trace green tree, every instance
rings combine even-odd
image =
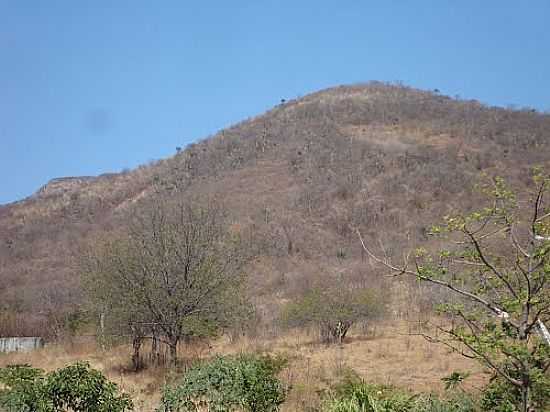
[[[386,259],[380,258],[370,249],[358,231],[363,248],[372,258],[398,274],[410,275],[419,281],[441,286],[459,298],[457,302],[440,304],[437,310],[460,320],[449,326],[436,326],[446,339],[427,336],[430,340],[443,343],[465,356],[477,360],[492,370],[500,383],[508,387],[509,393],[516,393],[515,406],[521,411],[543,410],[549,406],[550,383],[548,377],[550,365],[550,338],[545,325],[550,319],[550,209],[547,197],[550,186],[550,177],[537,168],[533,175],[533,185],[521,199],[499,177],[480,187],[489,198],[486,207],[467,213],[459,212],[445,217],[443,224],[433,228],[432,233],[447,239],[450,248],[431,253],[424,249],[416,250],[413,258],[406,259],[403,265],[397,265]]]
[[[230,322],[234,315],[248,304],[242,300],[243,268],[248,260],[247,249],[240,235],[228,228],[227,213],[217,201],[200,202],[196,201],[175,204],[165,204],[160,201],[132,221],[128,233],[96,244],[84,258],[82,268],[84,284],[94,308],[105,315],[104,323],[110,323],[112,328],[122,330],[130,328],[134,337],[134,348],[139,356],[139,339],[153,326],[157,329],[161,339],[169,346],[172,363],[177,361],[177,347],[181,339],[195,335],[209,335]]]

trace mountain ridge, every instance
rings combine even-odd
[[[434,98],[442,102],[457,102],[474,105],[485,109],[509,112],[526,112],[537,115],[544,116],[548,116],[548,114],[529,107],[518,110],[505,108],[506,107],[485,104],[473,99],[464,100],[439,94],[438,89],[430,90],[424,90],[411,88],[400,85],[395,86],[390,83],[386,83],[374,81],[369,83],[362,83],[350,85],[338,85],[309,93],[304,96],[291,99],[283,99],[282,103],[276,105],[265,112],[240,121],[205,138],[201,138],[194,142],[187,144],[190,146],[202,141],[218,137],[219,135],[238,127],[244,123],[260,120],[274,112],[283,109],[290,109],[304,104],[311,103],[313,99],[321,102],[326,98],[336,98],[343,99],[353,97],[359,97],[363,99],[376,98],[384,94],[383,88],[391,88],[395,87],[419,93],[424,98]],[[87,181],[105,177],[116,176],[125,172],[108,172],[97,175],[83,176],[60,176],[51,179],[30,195],[26,197],[2,204],[0,206],[8,206],[14,203],[19,203],[25,200],[36,196],[51,184],[61,183],[65,181]],[[370,93],[365,93],[365,89],[369,91],[373,84],[380,89]]]
[[[314,273],[347,271],[358,274],[361,270],[361,253],[349,229],[351,225],[363,228],[366,234],[380,236],[397,254],[405,248],[407,241],[424,242],[426,225],[453,209],[473,207],[480,200],[470,188],[481,174],[502,175],[521,186],[528,180],[530,166],[549,163],[550,116],[528,109],[515,111],[447,97],[433,91],[423,91],[404,86],[373,82],[368,84],[334,87],[283,102],[264,113],[242,121],[202,140],[192,143],[172,156],[126,172],[106,174],[94,177],[54,178],[33,196],[0,207],[0,232],[3,240],[0,244],[0,302],[12,312],[25,317],[28,330],[45,328],[49,318],[36,313],[50,313],[50,318],[77,308],[81,299],[74,259],[89,240],[124,226],[125,219],[157,193],[174,198],[208,194],[222,197],[237,222],[258,232],[265,242],[261,267],[253,268],[255,289],[260,295],[284,278],[288,284],[281,293],[290,293]]]

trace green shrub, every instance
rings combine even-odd
[[[11,412],[61,412],[65,411],[80,412],[123,412],[133,410],[133,403],[127,395],[119,394],[117,385],[108,381],[101,372],[93,369],[86,363],[77,363],[46,374],[42,370],[33,368],[28,365],[15,365],[0,369],[0,384],[5,388],[0,391],[0,406]]]
[[[162,405],[158,410],[163,412],[192,411],[207,410],[220,412],[241,410],[253,412],[265,412],[276,411],[285,398],[285,391],[282,384],[276,376],[286,363],[284,359],[265,356],[242,355],[235,357],[217,357],[208,362],[199,364],[188,371],[180,382],[174,386],[166,387],[163,392]]]
[[[103,374],[97,370],[91,369],[89,365],[85,363],[77,363],[48,374],[46,378],[46,383],[47,393],[53,404],[55,411],[94,412],[121,412],[133,409],[132,403],[127,395],[119,395],[117,385],[107,380]]]
[[[383,315],[385,307],[379,293],[373,289],[355,289],[339,283],[328,287],[316,287],[309,290],[302,296],[290,302],[284,307],[280,320],[285,327],[300,328],[313,325],[318,326],[321,342],[326,343],[341,343],[353,324],[360,321],[367,322]]]
[[[370,385],[353,376],[347,376],[343,382],[334,389],[332,398],[326,401],[324,412],[472,412],[476,411],[474,402],[463,394],[452,399],[442,400],[429,395],[414,395],[385,386]]]
[[[0,385],[4,387],[0,391],[0,407],[4,408],[8,411],[28,412],[35,411],[53,411],[51,404],[45,395],[44,374],[44,370],[32,368],[30,365],[25,364],[23,365],[11,365],[4,368],[0,368]]]

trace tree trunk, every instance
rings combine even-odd
[[[158,331],[155,326],[154,328],[153,326],[152,333],[151,355],[151,360],[152,364],[156,366],[160,365],[160,349],[158,335]]]
[[[334,323],[320,324],[320,338],[322,343],[329,344],[333,344],[335,343],[342,344],[345,337],[352,323],[348,321],[340,321],[335,324]]]
[[[550,333],[543,322],[539,318],[537,321],[539,332],[541,336],[550,347]]]
[[[343,322],[343,324],[340,330],[339,338],[339,342],[342,343],[348,332],[351,326],[351,322]]]
[[[142,337],[137,335],[133,337],[133,348],[132,363],[134,371],[139,371],[142,367],[142,362],[140,353],[140,349],[142,344]]]
[[[524,412],[530,412],[532,411],[530,407],[529,396],[529,387],[524,385],[521,389],[522,402],[521,411]]]
[[[169,344],[170,358],[170,362],[172,366],[176,366],[177,364],[177,346],[179,341],[179,337],[169,337]]]
[[[99,319],[100,331],[99,338],[100,346],[102,350],[105,350],[105,314],[103,310],[100,314]]]

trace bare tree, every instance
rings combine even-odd
[[[194,201],[169,205],[159,202],[133,221],[128,232],[122,236],[102,242],[94,248],[84,261],[84,280],[91,297],[97,307],[106,312],[113,321],[126,325],[133,325],[133,330],[142,330],[137,325],[154,325],[156,340],[161,335],[160,339],[169,345],[171,361],[176,363],[178,343],[184,338],[196,334],[209,334],[224,325],[239,308],[242,299],[237,300],[243,281],[243,267],[247,260],[242,240],[238,233],[231,233],[228,229],[226,212],[217,201],[199,202]],[[134,340],[135,358],[139,357],[141,332]]]

